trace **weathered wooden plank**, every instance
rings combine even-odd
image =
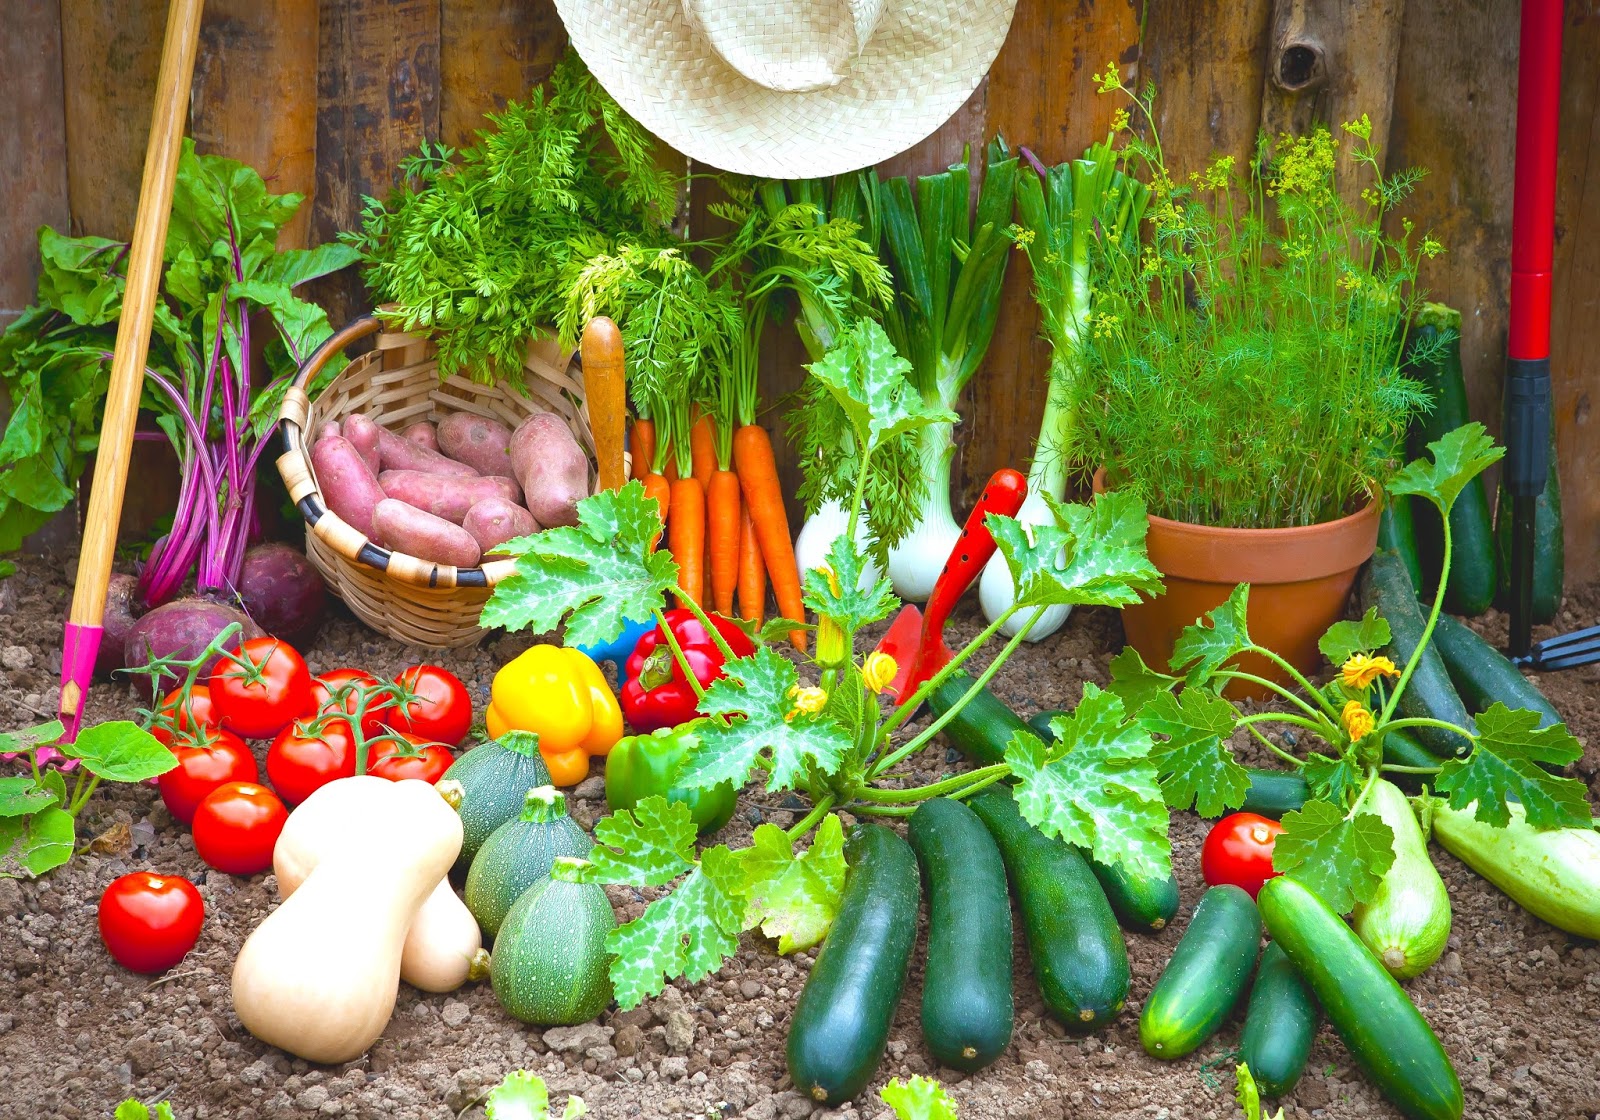
[[[1171,168],[1180,175],[1201,167],[1215,155],[1231,155],[1242,164],[1252,153],[1260,123],[1260,94],[1264,78],[1271,0],[1188,0],[1149,5],[1138,69],[1138,85],[1153,81],[1157,91],[1154,124]]]
[[[552,0],[440,0],[439,93],[440,137],[444,143],[458,148],[472,142],[473,134],[484,127],[483,114],[503,109],[509,100],[525,100],[532,89],[547,78],[566,46],[566,37]]]
[[[364,196],[383,196],[394,186],[402,160],[439,135],[440,0],[325,0],[320,4],[318,61],[317,184],[311,229],[313,241],[323,242],[359,225]],[[367,298],[357,276],[341,275],[316,284],[312,294],[325,302],[332,322],[339,324],[366,309]]]
[[[59,0],[19,0],[10,8],[5,37],[0,37],[0,100],[6,107],[9,125],[0,131],[0,197],[8,200],[0,221],[0,330],[32,301],[38,274],[37,229],[45,224],[64,229],[68,222],[67,171],[60,32]]]
[[[279,248],[303,248],[308,244],[315,180],[318,38],[318,0],[210,0],[206,6],[191,96],[192,135],[198,150],[238,159],[259,171],[276,193],[296,192],[307,196],[295,218],[280,233]]]

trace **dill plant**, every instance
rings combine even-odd
[[[1355,206],[1341,197],[1335,177],[1340,145],[1324,126],[1302,136],[1260,137],[1244,176],[1227,155],[1181,180],[1168,170],[1155,129],[1146,138],[1132,135],[1127,112],[1118,111],[1113,130],[1131,134],[1116,157],[1124,171],[1150,187],[1139,248],[1130,251],[1102,236],[1095,263],[1095,288],[1077,362],[1055,371],[1077,421],[1063,436],[1063,454],[1080,473],[1104,465],[1110,486],[1133,491],[1159,517],[1214,526],[1256,528],[1305,526],[1344,517],[1377,495],[1393,467],[1409,419],[1428,399],[1400,368],[1407,323],[1424,298],[1416,282],[1419,263],[1443,251],[1439,243],[1392,214],[1423,174],[1419,169],[1384,175],[1367,116],[1343,125],[1354,171],[1372,178]],[[1153,87],[1136,94],[1108,66],[1100,90],[1125,93],[1145,120],[1153,119]]]

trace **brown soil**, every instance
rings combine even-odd
[[[1201,889],[1197,855],[1205,826],[1190,814],[1175,814],[1171,836],[1186,908],[1174,927],[1157,936],[1129,935],[1133,997],[1111,1030],[1087,1039],[1068,1036],[1043,1010],[1019,943],[1015,1042],[994,1066],[970,1078],[934,1067],[921,1042],[917,1019],[922,977],[916,958],[878,1080],[855,1104],[820,1114],[788,1084],[782,1050],[788,1019],[810,963],[809,954],[786,959],[753,935],[720,975],[577,1029],[538,1032],[506,1017],[485,985],[441,997],[403,988],[390,1029],[366,1059],[340,1068],[313,1068],[251,1039],[232,1012],[227,984],[234,954],[276,897],[270,875],[241,879],[206,870],[150,787],[97,794],[83,829],[90,836],[120,821],[132,826],[134,848],[122,855],[86,855],[36,882],[0,881],[0,1069],[7,1071],[0,1116],[105,1117],[122,1098],[171,1099],[180,1118],[407,1117],[481,1116],[480,1095],[512,1068],[543,1074],[557,1099],[581,1093],[596,1118],[741,1116],[757,1120],[818,1115],[840,1120],[888,1117],[875,1092],[890,1076],[937,1075],[948,1084],[965,1120],[1035,1117],[1231,1118],[1234,1023],[1189,1059],[1166,1064],[1146,1057],[1136,1037],[1140,1004],[1178,939]],[[1469,1117],[1600,1117],[1600,1069],[1593,1038],[1600,1015],[1600,948],[1536,921],[1437,847],[1434,852],[1454,903],[1454,927],[1444,960],[1408,986],[1462,1075]],[[185,961],[160,979],[134,975],[111,963],[96,934],[96,904],[106,883],[141,867],[184,875],[199,884],[209,912],[200,943]],[[24,725],[49,716],[70,577],[60,564],[25,558],[18,574],[0,584],[0,689],[8,701],[7,725]],[[998,676],[994,690],[1021,712],[1073,705],[1085,680],[1103,683],[1121,631],[1111,612],[1080,609],[1057,636],[1022,651]],[[1325,1027],[1285,1115],[1336,1118],[1397,1116],[1364,1079],[1337,1038]],[[1600,804],[1600,666],[1540,680],[1587,750],[1576,770]],[[353,663],[387,676],[420,654],[368,631],[340,609],[307,653],[315,670]],[[529,640],[520,635],[441,657],[484,701],[493,671]],[[136,706],[126,686],[102,684],[88,698],[91,719],[128,717]],[[731,834],[759,820],[792,821],[781,797],[745,796]],[[1561,629],[1600,620],[1600,585],[1571,597]],[[574,797],[575,814],[587,825],[604,807],[593,778]],[[960,764],[955,754],[934,748],[922,762],[927,779]],[[1491,639],[1504,640],[1505,619],[1491,615],[1478,624]],[[642,902],[625,891],[613,897],[628,917]],[[970,606],[954,629],[974,632]]]

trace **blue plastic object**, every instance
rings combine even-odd
[[[609,643],[575,647],[598,663],[611,662],[615,668],[619,687],[626,682],[626,663],[642,637],[656,627],[653,620],[641,622],[625,619],[623,632]]]

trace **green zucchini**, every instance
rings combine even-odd
[[[1476,715],[1499,701],[1514,710],[1525,709],[1539,713],[1541,728],[1563,723],[1561,716],[1532,682],[1511,662],[1464,624],[1442,613],[1436,624],[1432,644],[1438,650],[1451,680],[1468,709]]]
[[[1276,942],[1269,942],[1262,954],[1250,995],[1239,1055],[1248,1066],[1264,1096],[1275,1097],[1288,1093],[1300,1078],[1308,1058],[1320,1017],[1314,996]]]
[[[1408,496],[1394,496],[1386,494],[1380,515],[1377,547],[1393,551],[1401,558],[1414,587],[1423,586],[1423,577],[1418,553],[1412,505],[1412,499]]]
[[[1047,743],[1051,743],[1055,741],[1056,736],[1051,724],[1054,719],[1071,714],[1065,709],[1047,709],[1035,713],[1026,719],[1026,726]]]
[[[1554,420],[1553,416],[1549,447],[1549,463],[1545,485],[1536,500],[1532,580],[1532,621],[1541,624],[1553,621],[1562,602],[1564,586],[1564,532]],[[1503,485],[1499,491],[1495,534],[1499,571],[1499,582],[1496,604],[1509,611],[1511,597],[1510,578],[1510,557],[1513,516],[1511,495]]]
[[[962,754],[978,765],[990,765],[1004,761],[1005,750],[1018,731],[1038,734],[1008,706],[985,687],[979,690],[943,728],[943,733]],[[936,718],[942,716],[958,703],[976,679],[958,670],[928,695],[927,703]]]
[[[1396,981],[1344,921],[1307,888],[1289,876],[1278,876],[1265,883],[1257,899],[1266,929],[1310,987],[1326,1015],[1370,1080],[1410,1120],[1460,1120],[1463,1109],[1462,1089],[1452,1065],[1434,1033]]]
[[[593,1020],[611,1003],[613,991],[609,975],[610,954],[605,939],[616,926],[615,916],[603,888],[595,884],[576,884],[544,878],[521,894],[502,921],[491,959],[490,977],[494,993],[511,1016],[536,1026],[575,1025]]]
[[[1444,760],[1427,749],[1409,728],[1386,731],[1383,746],[1383,762],[1390,765],[1439,768]],[[1391,772],[1389,780],[1401,789],[1410,793],[1419,792],[1422,786],[1432,780],[1432,775]]]
[[[1445,886],[1428,854],[1427,843],[1406,796],[1391,782],[1380,780],[1375,783],[1362,811],[1379,817],[1393,832],[1394,861],[1384,875],[1372,901],[1355,906],[1351,921],[1358,936],[1393,975],[1400,979],[1412,978],[1430,967],[1445,950],[1451,926],[1451,905]]]
[[[1140,1018],[1140,1040],[1149,1055],[1170,1061],[1193,1051],[1214,1034],[1241,997],[1256,961],[1262,927],[1255,903],[1244,890],[1230,884],[1208,888],[1166,967],[1152,988]]]
[[[1044,835],[1023,818],[1009,792],[992,787],[967,801],[996,840],[1019,903],[1031,960],[1046,1005],[1069,1029],[1086,1032],[1112,1020],[1127,1000],[1131,973],[1125,943],[1103,889],[1075,847]]]
[[[458,782],[460,798],[457,806],[463,829],[463,842],[455,867],[463,871],[470,865],[480,846],[501,825],[516,818],[523,810],[525,796],[530,789],[551,784],[550,775],[538,750],[538,736],[525,732],[507,732],[497,740],[488,740],[458,756],[440,780],[441,792],[451,789],[445,782]]]
[[[564,794],[547,785],[525,792],[522,815],[500,826],[480,847],[469,868],[464,891],[465,903],[487,938],[495,938],[512,905],[532,886],[549,877],[556,857],[586,857],[594,846],[589,836],[567,815]]]
[[[816,1102],[837,1105],[858,1095],[878,1069],[901,993],[916,932],[919,891],[917,860],[909,845],[895,833],[877,824],[855,827],[845,847],[850,868],[839,910],[795,1007],[786,1048],[788,1068],[795,1088]]]
[[[1411,343],[1407,372],[1425,388],[1434,401],[1432,410],[1415,418],[1408,441],[1408,453],[1413,459],[1425,454],[1426,445],[1471,421],[1460,359],[1460,313],[1441,304],[1427,304],[1418,316]],[[1490,506],[1482,476],[1474,477],[1460,493],[1449,514],[1454,556],[1445,595],[1445,608],[1466,616],[1482,614],[1493,602],[1497,585],[1497,561]],[[1412,503],[1419,554],[1427,578],[1415,587],[1436,586],[1442,559],[1442,525],[1436,508],[1425,500]]]
[[[1453,810],[1443,800],[1432,803],[1432,835],[1445,849],[1490,882],[1530,913],[1561,930],[1591,939],[1600,939],[1600,833],[1592,828],[1568,828],[1540,831],[1527,824],[1524,806],[1509,802],[1510,822],[1502,829],[1474,818],[1476,803],[1463,810]]]
[[[929,1050],[942,1065],[970,1073],[991,1064],[1008,1046],[1013,1027],[1011,910],[1003,861],[992,837],[978,816],[959,802],[939,797],[923,803],[910,818],[907,837],[917,856],[927,894],[929,915],[921,1026]]]
[[[1275,819],[1281,818],[1285,813],[1301,809],[1310,796],[1305,779],[1296,771],[1269,769],[1247,768],[1250,786],[1239,809]]]
[[[1362,611],[1375,606],[1392,630],[1389,654],[1397,666],[1405,665],[1421,642],[1427,622],[1402,563],[1395,553],[1379,549],[1363,573],[1359,587],[1359,603]],[[1467,727],[1468,714],[1451,682],[1439,652],[1431,644],[1424,650],[1397,708],[1403,716],[1431,718]],[[1463,736],[1428,726],[1417,730],[1417,738],[1434,754],[1447,757],[1464,752],[1471,743]]]

